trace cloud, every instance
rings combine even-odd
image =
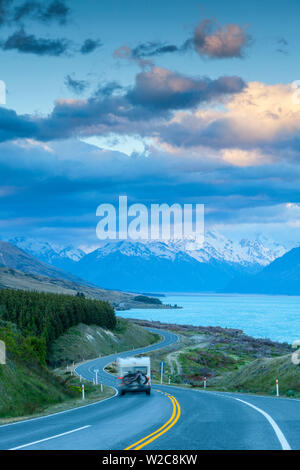
[[[288,42],[284,37],[280,37],[278,38],[277,38],[276,42],[280,47],[277,48],[276,51],[277,52],[287,55],[288,55],[288,49],[287,51]]]
[[[300,107],[293,102],[293,90],[291,86],[283,84],[269,85],[259,82],[251,82],[240,92],[228,97],[224,110],[220,109],[200,109],[190,112],[181,111],[174,114],[171,120],[161,124],[159,130],[156,128],[156,138],[164,146],[174,153],[182,151],[195,153],[204,146],[216,149],[232,149],[237,148],[247,151],[261,149],[262,153],[267,155],[273,159],[279,158],[296,159],[300,146],[299,134],[300,128]],[[238,159],[236,154],[232,161],[237,163]],[[241,153],[241,161],[247,161]]]
[[[126,95],[133,104],[156,109],[181,109],[194,107],[200,103],[211,101],[215,99],[219,99],[227,95],[240,92],[246,85],[240,77],[221,77],[215,80],[207,78],[191,78],[160,67],[155,67],[148,71],[139,73],[136,77],[136,82],[134,88]]]
[[[228,24],[223,27],[219,26],[213,21],[209,19],[205,19],[197,26],[194,32],[194,46],[196,51],[199,55],[215,59],[226,58],[243,57],[245,47],[250,44],[251,36],[247,34],[243,28],[238,25],[232,24]]]
[[[78,80],[74,79],[69,75],[68,74],[65,78],[65,84],[69,90],[70,90],[76,94],[79,95],[83,93],[89,86],[89,82],[88,82],[85,80]]]
[[[13,111],[6,108],[0,108],[0,142],[21,138],[34,139],[45,142],[73,137],[110,136],[130,136],[148,140],[147,149],[150,153],[158,151],[173,156],[179,155],[195,159],[204,154],[213,160],[235,167],[260,167],[283,161],[295,162],[299,158],[300,140],[300,109],[292,100],[292,87],[283,84],[269,85],[258,82],[250,82],[246,86],[235,77],[212,80],[186,77],[162,68],[155,68],[149,71],[138,74],[136,82],[130,89],[123,89],[118,83],[114,82],[102,85],[93,95],[85,99],[57,100],[51,113],[46,117],[38,116],[18,115]],[[79,87],[78,91],[82,89],[74,78],[70,77]],[[221,102],[222,106],[210,106]],[[210,107],[205,106],[208,102]]]
[[[11,3],[12,5],[12,0],[0,0],[0,26],[4,24],[8,20],[10,9]]]
[[[44,7],[41,8],[40,17],[41,20],[46,22],[48,21],[55,20],[62,24],[65,24],[70,11],[70,9],[63,1],[59,0],[53,0],[46,8]]]
[[[60,0],[45,1],[29,0],[15,6],[13,0],[0,0],[0,25],[5,23],[9,25],[23,21],[28,18],[29,19],[43,23],[48,23],[54,21],[62,25],[66,23],[70,13],[70,8],[66,5],[64,1]]]
[[[124,89],[123,88],[119,83],[115,81],[112,81],[107,83],[99,85],[99,86],[94,94],[94,96],[98,96],[98,97],[102,96],[103,97],[107,97],[112,95],[117,91],[121,91]]]
[[[31,53],[42,56],[46,55],[49,56],[60,56],[66,53],[69,47],[70,42],[65,39],[55,39],[37,38],[35,35],[26,33],[22,27],[19,31],[17,31],[10,36],[5,41],[1,43],[1,48],[6,51],[9,50],[15,50],[19,52],[26,53]]]
[[[221,151],[222,158],[227,162],[228,162],[235,166],[242,167],[255,166],[262,165],[268,163],[272,161],[271,157],[265,154],[259,149],[249,150],[244,150],[237,148],[233,148],[229,149],[225,149]]]
[[[96,49],[100,47],[102,44],[100,40],[99,39],[95,40],[91,39],[86,39],[80,49],[81,54],[85,54],[84,55],[88,54],[92,52]]]
[[[136,58],[153,57],[162,55],[168,53],[180,52],[181,48],[175,45],[158,42],[147,42],[138,44],[135,48],[131,49],[130,52],[132,58]]]
[[[25,115],[21,116],[16,113],[15,111],[0,107],[0,142],[4,142],[8,140],[13,140],[19,138],[30,138],[35,136],[38,131],[38,127],[30,117]]]
[[[209,19],[205,19],[198,24],[194,31],[193,37],[187,38],[180,46],[170,43],[155,41],[149,41],[144,43],[140,43],[133,48],[126,45],[122,46],[113,52],[114,57],[121,59],[126,59],[138,63],[142,68],[153,63],[144,59],[172,53],[185,53],[193,48],[200,56],[213,59],[234,58],[243,58],[246,47],[252,43],[252,36],[246,33],[245,29],[238,25],[229,23],[223,27],[219,25],[216,21]],[[279,38],[278,42],[282,45],[287,43],[284,38]]]
[[[146,157],[142,155],[127,156],[119,152],[108,151],[74,140],[52,142],[46,145],[31,139],[0,144],[0,169],[3,188],[0,218],[6,222],[2,230],[24,233],[39,229],[46,236],[72,236],[82,243],[82,237],[94,237],[97,220],[95,210],[98,205],[104,202],[116,203],[119,194],[128,194],[129,202],[154,203],[206,203],[206,221],[208,225],[213,223],[234,224],[245,223],[250,225],[260,223],[284,224],[299,218],[299,211],[294,215],[290,213],[292,208],[286,206],[286,202],[300,200],[300,166],[296,164],[281,163],[272,165],[252,166],[248,168],[233,166],[219,157],[217,151],[214,157],[209,150],[204,149],[196,156],[179,154],[175,157],[161,151],[154,152]],[[20,214],[20,197],[22,201],[22,214]]]
[[[199,104],[220,102],[224,104],[227,97],[240,92],[245,87],[245,83],[238,77],[221,77],[215,80],[204,78],[192,78],[161,68],[156,67],[149,71],[138,74],[134,86],[123,88],[116,82],[111,82],[100,86],[93,95],[86,99],[57,100],[51,113],[47,117],[19,115],[2,107],[0,112],[4,117],[6,112],[10,120],[12,112],[15,123],[14,128],[10,129],[3,120],[3,127],[0,132],[0,142],[20,137],[34,138],[43,141],[48,141],[76,136],[86,137],[111,133],[117,133],[131,135],[152,136],[153,130],[158,128],[160,122],[170,120],[174,110],[195,108]],[[78,92],[82,91],[86,84],[67,76],[66,84]]]
[[[23,27],[11,35],[4,41],[0,41],[0,46],[4,51],[15,50],[21,53],[29,53],[41,56],[61,56],[67,54],[73,55],[73,53],[78,51],[82,54],[86,54],[93,51],[97,47],[101,45],[100,41],[95,41],[88,38],[79,49],[70,41],[65,38],[52,39],[46,38],[38,38],[33,34],[27,34]]]

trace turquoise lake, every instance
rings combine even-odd
[[[182,309],[135,309],[117,312],[117,314],[124,317],[151,320],[157,320],[168,323],[186,324],[206,326],[217,326],[241,329],[247,334],[259,338],[269,338],[275,341],[287,342],[291,343],[295,340],[300,340],[300,296],[294,296],[237,295],[231,294],[168,294],[160,300],[167,304],[182,306]]]

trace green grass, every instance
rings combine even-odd
[[[1,329],[8,347],[6,365],[0,365],[0,424],[3,420],[36,416],[74,407],[110,396],[114,393],[110,387],[104,388],[104,392],[100,393],[98,387],[86,382],[85,387],[86,400],[82,404],[81,395],[81,386],[79,378],[68,373],[63,369],[57,368],[54,373],[41,362],[36,352],[29,350],[31,354],[25,357],[18,349],[23,340],[22,334],[13,329]],[[54,342],[50,354],[50,364],[57,366],[79,360],[92,358],[118,351],[122,351],[149,345],[158,341],[159,337],[125,319],[118,318],[116,328],[112,331],[106,330],[97,326],[89,326],[81,324],[71,328],[63,335]],[[28,347],[26,342],[23,347]]]
[[[50,373],[47,369],[37,366],[33,368],[9,359],[7,365],[0,365],[0,418],[9,417],[14,417],[32,414],[43,410],[43,408],[76,397],[74,391],[68,387],[65,383]]]
[[[57,367],[74,362],[79,362],[97,357],[114,353],[142,347],[155,343],[159,340],[159,336],[148,331],[142,327],[128,320],[117,317],[117,321],[115,329],[110,331],[94,325],[89,326],[81,324],[71,328],[64,334],[52,343],[48,357],[49,364],[53,367]]]
[[[102,393],[100,387],[85,381],[81,383],[79,378],[63,371],[59,371],[58,375],[54,375],[46,371],[36,373],[21,366],[17,366],[11,363],[5,366],[0,366],[0,389],[1,393],[0,404],[0,425],[18,420],[51,414],[96,402],[105,399],[114,395],[114,390],[110,387],[104,386]],[[85,400],[82,400],[82,394],[81,387],[82,383],[85,385]],[[5,388],[6,394],[2,393]]]
[[[243,366],[236,371],[225,374],[220,377],[216,377],[209,380],[207,384],[208,388],[212,388],[224,391],[234,391],[254,393],[261,393],[271,395],[276,395],[275,380],[279,380],[280,395],[292,397],[300,397],[300,367],[293,364],[291,360],[291,354],[286,355],[274,358],[261,358]]]

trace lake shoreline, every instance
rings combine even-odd
[[[137,318],[141,320],[158,321],[169,324],[185,324],[198,326],[217,326],[243,330],[247,335],[257,338],[269,338],[274,341],[293,343],[295,341],[300,339],[300,296],[280,296],[237,294],[207,294],[199,293],[195,295],[188,293],[177,295],[166,295],[163,299],[164,303],[181,305],[182,309],[174,309],[170,308],[157,310],[149,308],[147,310],[141,309],[124,310],[117,313],[127,318]]]

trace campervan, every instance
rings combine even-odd
[[[146,392],[147,395],[150,395],[151,391],[151,380],[150,357],[126,357],[117,359],[118,379],[118,387],[120,395],[123,395],[127,392]]]

